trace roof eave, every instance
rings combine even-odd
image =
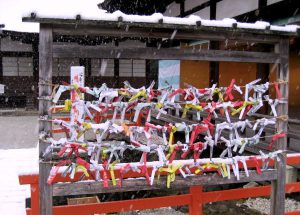
[[[149,29],[160,29],[179,30],[196,31],[194,30],[201,31],[220,32],[237,33],[235,32],[244,33],[250,33],[264,35],[286,36],[291,37],[300,37],[300,27],[297,32],[289,32],[279,31],[267,29],[256,29],[242,28],[226,27],[206,26],[188,25],[178,24],[156,23],[131,22],[119,21],[109,21],[97,20],[67,19],[49,18],[27,17],[23,17],[22,20],[24,22],[34,22],[42,24],[63,25],[72,25],[76,26],[80,25],[87,26],[96,26],[100,27],[101,26],[105,28],[109,27],[116,28],[120,28],[124,27],[129,28],[133,27]]]

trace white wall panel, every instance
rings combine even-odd
[[[227,18],[232,17],[249,12],[250,11],[256,10],[258,7],[258,0],[224,0],[222,1],[217,3],[217,9],[216,18],[219,19]]]
[[[120,68],[119,73],[120,77],[145,77],[146,65],[145,60],[125,60],[121,59],[120,62]]]
[[[203,19],[210,19],[210,7],[207,7],[195,13],[194,14],[194,15],[198,15],[199,16]]]
[[[180,15],[180,4],[178,4],[174,2],[172,3],[169,5],[168,5],[166,10],[164,14],[162,14],[166,16],[170,16],[172,17]]]
[[[134,77],[145,77],[146,71],[146,61],[144,60],[134,60],[133,63],[133,69]]]
[[[3,76],[32,76],[33,74],[33,69],[32,58],[18,57],[3,57],[2,66],[3,64]]]
[[[120,77],[131,77],[132,75],[132,60],[127,60],[121,59],[119,62],[119,73]]]
[[[196,7],[197,6],[198,6],[206,2],[208,2],[208,0],[185,0],[185,11],[190,10]]]

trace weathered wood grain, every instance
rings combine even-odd
[[[277,180],[272,181],[271,209],[271,215],[279,215],[284,214],[285,196],[285,191],[286,169],[286,160],[285,156],[279,154],[280,161],[275,163],[276,169],[277,167],[278,175]],[[275,51],[277,51],[280,55],[280,60],[278,64],[278,68],[277,79],[284,81],[289,81],[289,40],[285,39],[282,39],[279,44],[275,47]],[[280,84],[280,91],[282,96],[286,101],[286,103],[280,103],[277,107],[277,113],[279,116],[284,115],[288,115],[288,84]],[[278,119],[276,125],[276,129],[278,133],[284,132],[287,133],[288,129],[288,121],[283,121],[285,120]],[[287,146],[287,137],[277,139],[276,147],[277,149],[286,150]]]
[[[41,25],[40,30],[39,39],[40,43],[39,48],[39,76],[41,80],[47,83],[52,83],[52,46],[53,40],[52,27],[47,25]],[[39,165],[39,182],[40,210],[40,214],[48,215],[52,215],[52,186],[47,184],[47,179],[49,175],[51,168],[51,164],[40,162]],[[51,101],[43,99],[39,99],[39,117],[47,115],[50,120],[51,118],[51,112],[49,109],[51,105]],[[44,97],[51,96],[52,90],[51,85],[46,84],[44,85],[39,85],[39,97]],[[39,120],[39,132],[49,133],[52,127],[51,122]],[[44,159],[41,156],[45,150],[48,145],[44,142],[40,140],[39,143],[39,151],[40,159]]]
[[[91,46],[69,45],[53,45],[53,57],[58,58],[73,58],[77,57],[82,58],[107,58],[114,59],[118,58],[123,59],[141,59],[164,60],[198,60],[218,62],[220,61],[239,62],[249,62],[270,63],[274,63],[279,61],[279,54],[274,53],[254,52],[236,51],[214,50],[196,50],[186,49],[164,48],[157,49],[157,48],[118,47],[109,47]]]
[[[147,185],[146,179],[123,180],[123,187],[113,186],[110,184],[109,188],[103,188],[103,182],[88,182],[66,183],[62,183],[54,184],[53,192],[54,196],[73,195],[104,193],[125,192],[129,191],[150,190],[166,189],[166,176],[161,176],[158,184],[155,180],[154,186]],[[240,172],[240,178],[239,182],[232,174],[231,179],[223,178],[216,173],[197,176],[188,177],[184,179],[180,176],[176,176],[176,180],[172,183],[170,189],[174,189],[179,188],[179,189],[186,188],[197,185],[216,185],[248,182],[251,181],[265,181],[272,180],[276,179],[276,170],[266,170],[260,175],[257,174],[256,171],[249,171],[249,177],[246,177],[245,172]]]

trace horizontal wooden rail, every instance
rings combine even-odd
[[[88,182],[66,183],[58,183],[53,185],[53,196],[60,196],[77,195],[88,194],[107,193],[122,192],[130,191],[149,190],[153,190],[166,189],[166,176],[162,176],[157,184],[156,180],[152,186],[148,185],[144,179],[140,180],[123,180],[122,187],[114,186],[110,183],[109,188],[103,188],[103,182]],[[254,170],[249,172],[249,177],[246,176],[244,172],[240,172],[240,180],[237,180],[236,177],[231,174],[231,179],[223,178],[219,175],[215,173],[211,173],[204,175],[199,176],[195,176],[184,178],[178,176],[175,181],[171,184],[171,188],[175,188],[178,187],[182,188],[189,187],[197,185],[207,185],[207,186],[216,184],[220,185],[225,184],[242,183],[252,181],[271,181],[277,179],[276,170],[268,170],[259,175]]]
[[[31,173],[33,174],[21,175],[19,176],[19,180],[20,184],[29,184],[33,182],[38,182],[38,174],[36,173]],[[288,165],[299,164],[300,162],[300,158],[299,154],[295,154],[295,155],[292,154],[287,157],[287,163]],[[140,174],[136,172],[130,171],[126,173],[125,173],[123,178],[133,178],[142,177],[145,175],[141,174]],[[72,181],[69,177],[63,177],[59,174],[55,177],[54,182],[68,182]],[[255,162],[252,160],[248,160],[247,163],[247,167],[250,168],[255,168],[256,166]],[[81,173],[76,173],[73,181],[75,181],[80,179]],[[270,168],[274,166],[274,161],[270,160],[269,164]],[[115,174],[116,176],[120,175],[119,170],[115,170]],[[262,160],[258,159],[258,162],[259,166],[262,166]],[[148,173],[151,174],[152,169],[148,167]],[[243,168],[243,165],[239,163],[239,169]],[[162,173],[163,176],[166,173]],[[100,173],[103,174],[103,172]],[[110,177],[110,175],[107,176]]]
[[[118,58],[123,59],[134,59],[173,60],[191,60],[214,61],[242,62],[272,63],[277,63],[279,60],[279,54],[273,53],[243,51],[212,50],[197,50],[185,49],[163,48],[158,49],[156,48],[140,48],[136,47],[132,48],[112,47],[87,46],[73,45],[74,46],[66,45],[68,46],[60,45],[53,45],[53,57],[58,58],[72,58],[76,57],[89,58],[110,58],[114,59]]]

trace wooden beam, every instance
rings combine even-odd
[[[2,59],[3,59],[1,55],[0,56],[0,83],[3,84],[3,63]],[[1,44],[1,39],[0,42]]]
[[[158,89],[158,79],[159,61],[157,60],[146,60],[146,85],[149,86],[154,79],[155,83],[154,88]]]
[[[213,84],[217,84],[218,87],[219,83],[219,62],[214,61],[210,61],[209,64],[209,84],[210,88]],[[211,0],[208,2],[210,6],[210,20],[215,20],[216,18],[216,4],[217,4],[216,0]],[[210,49],[215,50],[221,49],[220,48],[220,42],[216,41],[210,41],[209,45]],[[217,96],[215,95],[213,99],[215,101],[217,100]]]
[[[117,58],[114,59],[114,87],[118,87],[116,88],[120,87],[120,61],[117,55]],[[119,41],[117,40],[115,40],[114,43],[117,48],[119,45]]]
[[[210,20],[215,20],[216,18],[216,12],[217,12],[216,8],[217,4],[217,0],[212,0],[208,1],[208,2],[210,6]]]
[[[118,59],[114,59],[114,87],[118,88],[119,86],[120,88],[120,77],[119,79],[120,75],[119,77],[120,64],[120,60]]]
[[[185,0],[181,0],[179,4],[180,4],[180,17],[184,17],[185,15]]]
[[[86,76],[88,77],[91,77],[92,76],[91,63],[91,58],[87,58],[86,61],[86,65],[87,63],[86,68],[86,74],[87,72]]]
[[[278,176],[277,180],[272,181],[271,209],[271,215],[279,215],[284,214],[285,196],[285,192],[284,187],[285,189],[286,171],[285,173],[286,167],[286,159],[284,155],[279,155],[280,161],[275,163],[278,171]],[[278,67],[277,79],[284,81],[289,81],[289,40],[283,38],[278,45],[276,45],[275,49],[280,55],[280,59]],[[278,104],[277,110],[278,116],[288,115],[288,84],[280,84],[280,91],[282,96],[286,101],[286,103],[282,103]],[[282,120],[279,118],[277,119],[276,128],[277,132],[282,132],[287,133],[288,129],[288,120]],[[286,150],[287,146],[287,137],[277,139],[276,149]]]
[[[151,190],[166,189],[166,176],[160,176],[160,183],[154,183],[152,186],[148,185],[145,179],[127,180],[123,180],[122,187],[116,186],[112,186],[111,183],[109,188],[103,188],[103,182],[89,182],[67,183],[59,183],[53,185],[53,192],[54,196],[77,195],[86,194],[107,193],[122,192],[144,190]],[[240,172],[240,180],[237,180],[235,176],[231,175],[231,179],[225,178],[216,173],[209,173],[205,175],[201,175],[184,178],[177,176],[175,181],[171,185],[171,189],[181,188],[187,188],[191,186],[200,185],[214,185],[238,183],[242,183],[252,181],[263,181],[272,180],[276,179],[276,170],[267,170],[262,173],[262,175],[258,175],[255,170],[249,170],[249,177],[246,176],[244,172]]]
[[[33,57],[33,52],[24,52],[8,51],[0,51],[0,55],[3,57]]]
[[[72,26],[57,26],[54,30],[55,34],[60,35],[81,35],[99,36],[116,37],[120,38],[124,37],[145,38],[171,38],[175,28],[177,31],[176,35],[174,39],[191,40],[210,40],[220,41],[231,40],[252,42],[273,44],[279,41],[278,36],[274,35],[263,35],[251,33],[244,33],[236,31],[232,31],[229,33],[225,30],[214,28],[213,31],[209,31],[201,30],[204,27],[194,27],[194,30],[186,31],[182,30],[178,30],[178,26],[174,26],[173,30],[165,29],[151,29],[129,28],[130,30],[126,31],[126,29],[117,28],[117,27],[109,29],[110,28],[103,28],[92,26],[77,26],[76,28]],[[195,29],[200,29],[196,31]]]
[[[39,75],[39,44],[37,40],[32,43],[32,50],[33,66],[33,74],[34,80],[37,84],[38,83]]]
[[[278,62],[279,58],[279,54],[272,53],[256,52],[236,51],[214,50],[202,50],[198,51],[187,49],[183,49],[159,48],[161,49],[153,48],[144,48],[112,47],[84,46],[74,45],[53,45],[53,58],[72,58],[76,57],[83,58],[94,58],[137,59],[146,59],[159,60],[163,59],[168,60],[192,60],[215,61],[245,62],[249,62],[272,63]]]
[[[209,84],[210,88],[213,84],[217,84],[218,87],[219,85],[219,62],[215,61],[210,61],[209,64]],[[214,50],[218,50],[220,46],[220,43],[216,41],[210,41],[210,49]],[[218,99],[217,98],[217,96],[214,96],[214,100]]]
[[[52,87],[48,84],[52,82],[52,53],[53,37],[52,30],[51,26],[41,24],[40,28],[39,41],[40,41],[39,48],[39,79],[41,83],[39,86],[39,98],[40,96],[39,105],[39,117],[48,116],[48,119],[51,119],[51,110],[50,112],[51,101],[43,98],[50,97],[52,92]],[[39,169],[39,184],[40,210],[39,214],[48,215],[52,215],[52,192],[53,194],[52,186],[47,184],[47,179],[49,175],[51,168],[51,164],[42,162],[43,158],[42,155],[48,145],[44,142],[40,140],[39,143],[39,154],[40,158]],[[52,128],[52,122],[48,121],[39,120],[39,132],[49,134]]]

